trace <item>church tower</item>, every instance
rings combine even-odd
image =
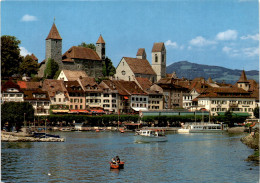
[[[46,51],[45,62],[46,64],[49,58],[50,58],[57,62],[61,70],[62,68],[62,39],[59,33],[55,24],[54,22],[49,33],[46,39]]]
[[[99,56],[101,60],[105,60],[105,42],[102,36],[103,35],[100,35],[96,43],[96,51]]]
[[[240,78],[237,82],[237,86],[240,88],[244,89],[244,90],[248,91],[250,87],[250,85],[249,80],[248,82],[244,69],[241,74]]]
[[[163,42],[159,43],[154,43],[152,50],[152,67],[155,72],[157,75],[157,80],[158,82],[161,78],[165,78],[166,76],[166,50]]]

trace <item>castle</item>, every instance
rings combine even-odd
[[[102,36],[100,35],[96,43],[96,51],[89,48],[81,47],[77,46],[73,46],[62,55],[62,39],[54,22],[46,39],[45,58],[40,64],[40,68],[38,74],[39,77],[43,77],[46,66],[48,59],[53,59],[59,66],[59,70],[85,71],[88,76],[97,78],[103,76],[102,71],[102,64],[105,59],[105,42]]]

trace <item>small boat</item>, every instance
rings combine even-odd
[[[113,169],[123,169],[124,167],[124,162],[121,161],[120,163],[114,163],[110,162],[110,168]]]
[[[181,129],[178,129],[178,133],[206,133],[219,132],[223,132],[227,131],[227,126],[223,124],[214,124],[208,123],[196,124],[190,123],[192,124],[183,125]]]
[[[135,142],[139,143],[156,142],[163,142],[167,141],[167,138],[164,132],[164,130],[138,130],[140,131],[136,131],[135,138]]]

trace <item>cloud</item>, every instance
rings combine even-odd
[[[25,15],[21,18],[21,21],[26,21],[24,22],[33,21],[37,21],[37,17],[30,15],[27,14]]]
[[[256,35],[249,35],[240,37],[240,39],[245,40],[250,39],[255,40],[259,40],[259,34],[254,34]]]
[[[229,55],[229,56],[234,57],[243,57],[241,56],[248,57],[254,57],[259,55],[259,48],[257,47],[252,47],[237,49],[225,46],[225,47],[222,48],[222,51]]]
[[[171,42],[173,41],[169,40],[165,42],[165,44],[167,47],[177,49],[178,48],[178,44],[175,42]]]
[[[260,55],[259,54],[259,48],[257,47],[250,47],[248,48],[243,48],[242,51],[244,54],[245,55],[248,57],[252,57]]]
[[[31,54],[26,48],[22,47],[20,47],[20,55],[22,56],[31,55]]]
[[[216,40],[224,41],[227,40],[236,40],[238,34],[236,30],[228,30],[224,32],[219,32],[216,36]]]
[[[214,41],[208,40],[201,36],[197,36],[197,37],[193,39],[189,42],[191,44],[189,45],[201,47],[204,46],[216,44],[218,44]]]

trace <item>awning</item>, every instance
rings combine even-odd
[[[124,125],[129,126],[134,126],[143,125],[140,123],[124,123]]]
[[[89,113],[91,111],[85,110],[70,110],[70,113]]]
[[[68,110],[52,110],[53,113],[68,113],[70,111]]]
[[[92,113],[105,113],[105,111],[103,110],[91,110]]]
[[[128,99],[128,97],[126,96],[124,96],[124,99]]]
[[[133,110],[138,111],[148,111],[148,109],[146,108],[144,108],[132,107]]]
[[[232,116],[246,116],[244,117],[252,116],[250,114],[245,112],[246,113],[240,112],[231,112],[232,114]],[[217,112],[218,115],[225,115],[225,112]]]

